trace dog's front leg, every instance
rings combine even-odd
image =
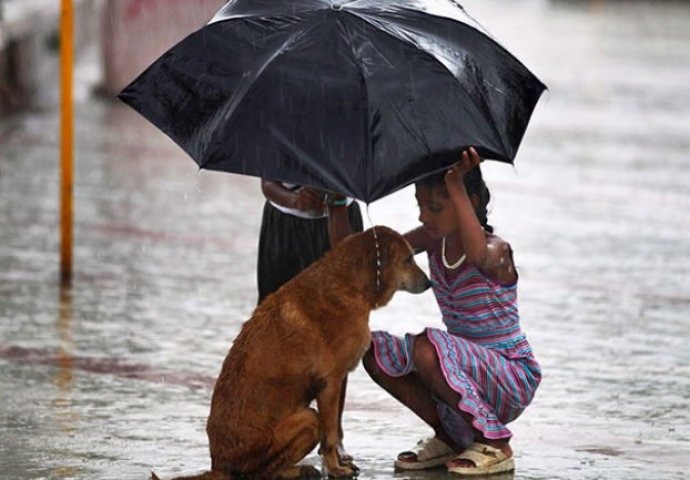
[[[342,466],[339,461],[337,451],[337,445],[339,440],[338,429],[338,423],[340,403],[340,399],[344,375],[329,377],[325,387],[317,395],[317,404],[321,427],[322,436],[319,451],[326,465],[330,477],[345,477],[354,475],[354,470],[346,466]]]

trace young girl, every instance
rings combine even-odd
[[[506,424],[516,419],[531,401],[541,378],[540,368],[520,327],[516,296],[517,275],[510,246],[506,241],[493,234],[486,217],[489,194],[479,168],[480,159],[474,148],[462,153],[462,160],[447,172],[416,183],[416,195],[420,210],[421,227],[408,233],[406,237],[416,252],[427,251],[433,289],[447,330],[428,328],[420,334],[399,338],[384,332],[373,332],[373,347],[364,358],[364,366],[374,380],[434,429],[435,435],[418,443],[413,449],[399,454],[395,462],[396,469],[419,470],[445,465],[450,472],[466,475],[483,475],[514,470],[513,453],[509,444],[511,433]]]

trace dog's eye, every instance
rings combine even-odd
[[[411,255],[405,259],[404,263],[407,265],[408,265],[412,264],[413,260],[413,256]]]

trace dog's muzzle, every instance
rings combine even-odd
[[[423,273],[422,273],[416,277],[414,282],[412,282],[411,288],[406,289],[411,293],[418,294],[422,293],[431,287],[431,282],[427,276]]]

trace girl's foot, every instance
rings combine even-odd
[[[408,451],[401,452],[398,456],[394,464],[396,469],[401,470],[422,470],[434,468],[442,466],[456,455],[456,451],[450,446],[436,437],[429,437],[419,441],[417,445]]]
[[[445,463],[449,472],[467,476],[482,475],[486,475],[514,471],[513,451],[507,442],[486,441],[486,439],[483,443],[475,442],[449,462]]]

